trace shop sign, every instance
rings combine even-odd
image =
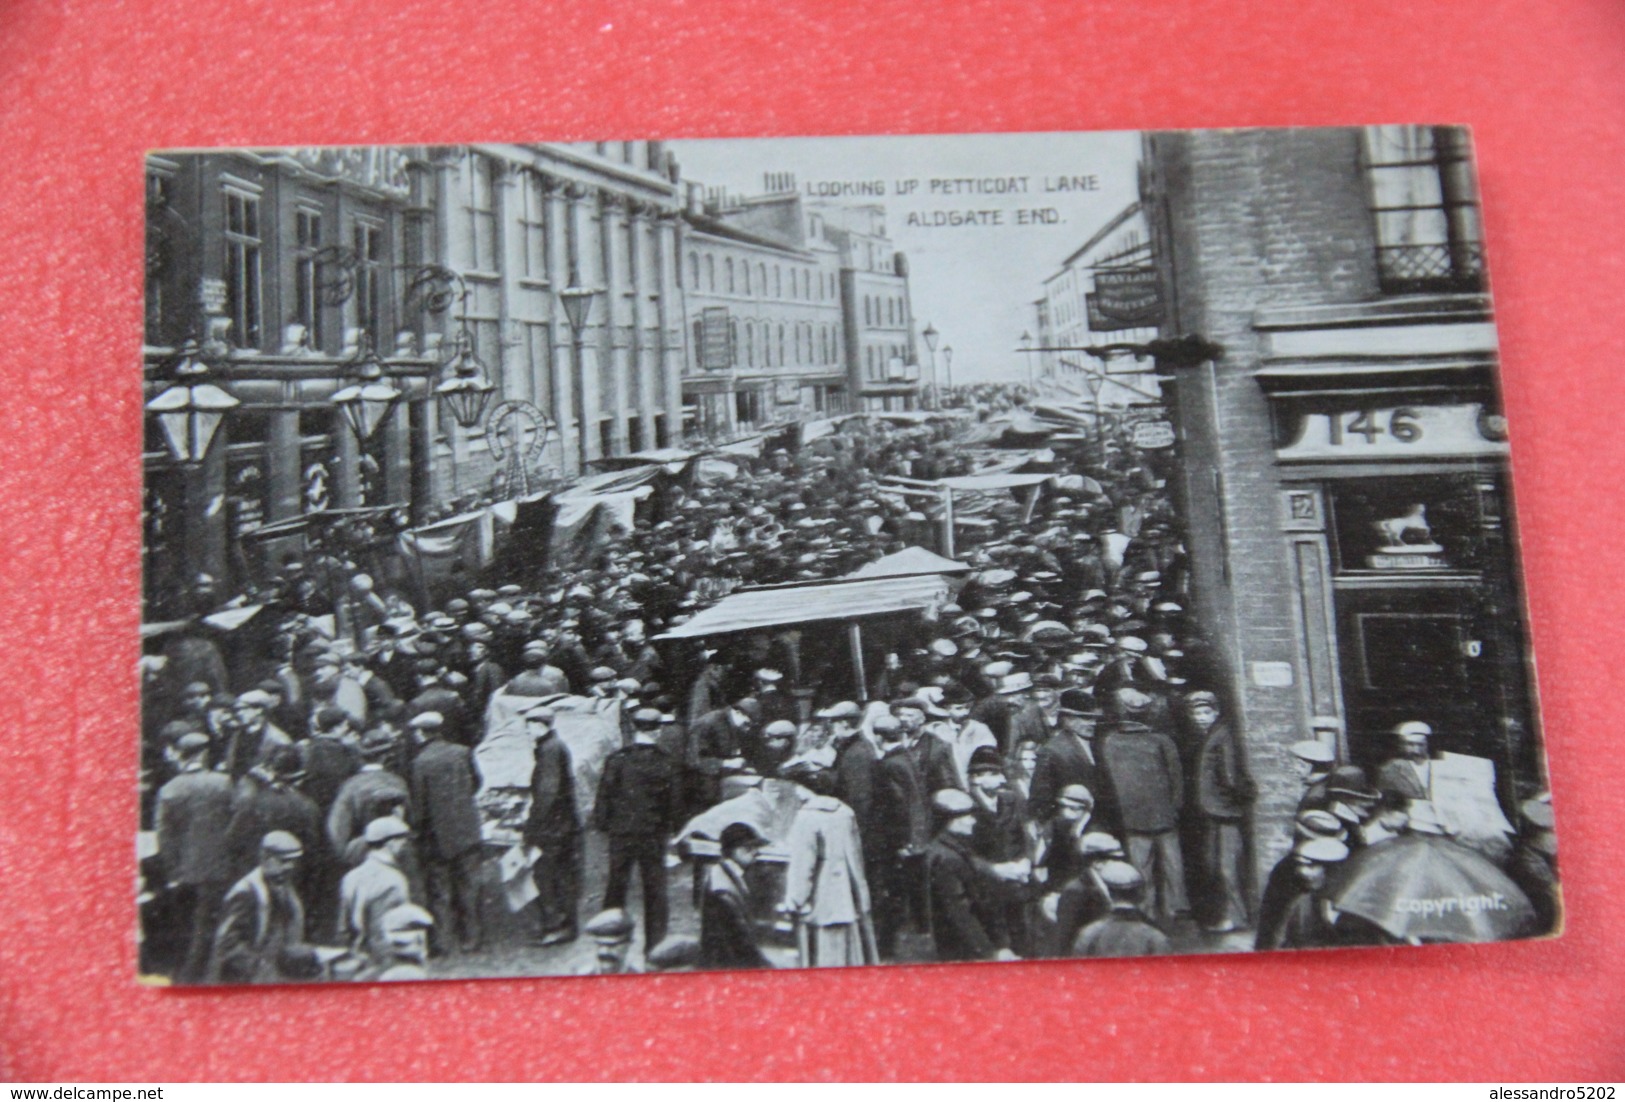
[[[302,476],[302,497],[305,513],[322,511],[329,506],[331,497],[329,471],[324,463],[317,462],[308,464]]]
[[[1171,423],[1166,421],[1151,421],[1138,424],[1133,429],[1132,442],[1135,447],[1142,449],[1159,449],[1173,446],[1176,440],[1175,432]]]
[[[1097,271],[1094,276],[1094,291],[1085,297],[1090,330],[1100,332],[1155,326],[1161,322],[1163,315],[1159,274],[1154,268]]]
[[[227,284],[225,279],[206,277],[200,280],[199,298],[204,315],[218,315],[224,313],[227,299]]]
[[[235,536],[240,537],[263,526],[266,516],[267,482],[263,463],[258,458],[232,465],[229,474],[228,506]]]
[[[1481,402],[1443,405],[1349,407],[1332,412],[1305,413],[1298,437],[1291,445],[1277,452],[1281,461],[1498,456],[1507,454],[1504,419],[1486,412]]]
[[[733,364],[728,311],[725,307],[706,307],[701,311],[700,328],[700,363],[704,370],[726,370]]]

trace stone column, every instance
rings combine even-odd
[[[631,204],[628,253],[631,260],[630,284],[631,290],[631,403],[639,417],[640,437],[627,442],[631,451],[656,446],[654,415],[660,409],[658,398],[658,363],[646,330],[652,317],[648,294],[657,285],[658,271],[651,263],[649,220],[654,209],[647,203],[638,202]]]
[[[678,230],[680,219],[676,211],[661,211],[658,216],[656,244],[657,248],[656,269],[658,294],[657,305],[660,339],[656,369],[662,382],[660,399],[666,414],[669,438],[672,443],[681,442],[683,435],[683,405],[682,380],[687,329],[687,321],[682,311],[679,284],[681,273]]]
[[[627,449],[625,416],[628,408],[628,381],[631,369],[631,343],[629,335],[633,322],[627,299],[629,280],[622,244],[628,233],[628,201],[617,193],[603,189],[600,193],[600,251],[603,259],[604,283],[604,321],[607,339],[604,343],[609,367],[608,393],[601,396],[612,418],[611,443],[614,454],[624,454]]]
[[[581,336],[577,348],[575,367],[580,416],[580,457],[583,469],[587,462],[600,456],[597,422],[600,410],[598,358],[605,353],[601,342],[594,340],[595,327],[590,321]],[[596,231],[598,224],[593,211],[594,192],[578,185],[572,185],[569,191],[572,244],[571,260],[579,286],[601,288],[599,264],[601,260]],[[604,304],[599,304],[596,312],[600,320],[605,317]]]
[[[543,175],[546,277],[552,297],[550,307],[551,363],[548,367],[547,408],[556,425],[558,455],[561,472],[572,473],[580,471],[581,445],[576,425],[576,399],[573,336],[558,293],[572,283],[567,234],[568,213],[564,191],[556,178]]]
[[[523,173],[506,162],[492,158],[494,216],[498,265],[498,347],[487,352],[488,362],[498,388],[492,402],[508,399],[532,399],[531,385],[522,368],[525,357],[513,337],[512,305],[518,294],[517,284],[523,265],[519,250],[523,244],[518,222],[521,215],[523,198],[517,192],[524,183]]]

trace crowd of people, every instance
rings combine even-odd
[[[640,506],[632,524],[571,558],[526,562],[503,577],[458,578],[423,608],[335,549],[284,562],[277,576],[230,601],[200,578],[192,617],[153,644],[144,696],[143,817],[157,840],[146,873],[144,969],[190,983],[425,976],[439,957],[483,950],[484,868],[494,859],[476,756],[496,697],[516,700],[535,755],[521,831],[535,899],[525,905],[530,948],[595,940],[594,971],[634,970],[630,883],[641,881],[643,968],[760,967],[774,961],[776,930],[789,930],[796,962],[829,966],[905,959],[912,943],[940,961],[1147,954],[1254,930],[1260,947],[1345,944],[1388,936],[1327,912],[1323,870],[1379,836],[1421,829],[1389,782],[1347,766],[1310,776],[1294,847],[1255,899],[1247,824],[1256,795],[1245,744],[1227,716],[1212,655],[1188,615],[1185,547],[1157,455],[1132,448],[1126,428],[1065,434],[1025,467],[1058,475],[1035,500],[996,494],[960,543],[948,601],[928,614],[894,617],[868,631],[865,684],[851,682],[844,650],[812,625],[693,641],[656,639],[740,587],[831,579],[912,545],[937,546],[940,520],[899,488],[984,469],[965,431],[1023,403],[1020,392],[982,387],[953,395],[965,415],[898,427],[864,418],[799,449],[771,449],[723,482],[676,478]],[[560,713],[582,699],[615,708],[622,736],[589,789],[559,728]],[[697,863],[700,930],[671,932],[668,870],[677,857]],[[247,603],[260,606],[261,646],[225,646],[197,617]],[[607,878],[593,915],[583,914],[585,837],[603,836]],[[795,812],[783,829],[749,814],[769,791],[790,794]]]

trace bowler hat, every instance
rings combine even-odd
[[[979,746],[972,752],[967,767],[967,773],[972,775],[982,772],[996,772],[1003,773],[1005,768],[1002,757],[996,748],[991,746]]]

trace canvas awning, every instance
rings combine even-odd
[[[934,573],[954,573],[972,569],[967,565],[939,555],[918,546],[911,546],[860,567],[845,577],[854,579],[866,578],[893,577]]]
[[[849,621],[868,616],[915,611],[936,607],[947,602],[951,588],[948,580],[942,573],[902,577],[886,577],[867,579],[844,579],[826,583],[771,587],[738,591],[656,638],[661,639],[693,638],[825,621]]]
[[[995,474],[963,476],[940,479],[937,484],[960,492],[992,492],[1030,487],[1051,480],[1055,475],[1042,473],[1017,474],[1013,473],[999,473]]]

